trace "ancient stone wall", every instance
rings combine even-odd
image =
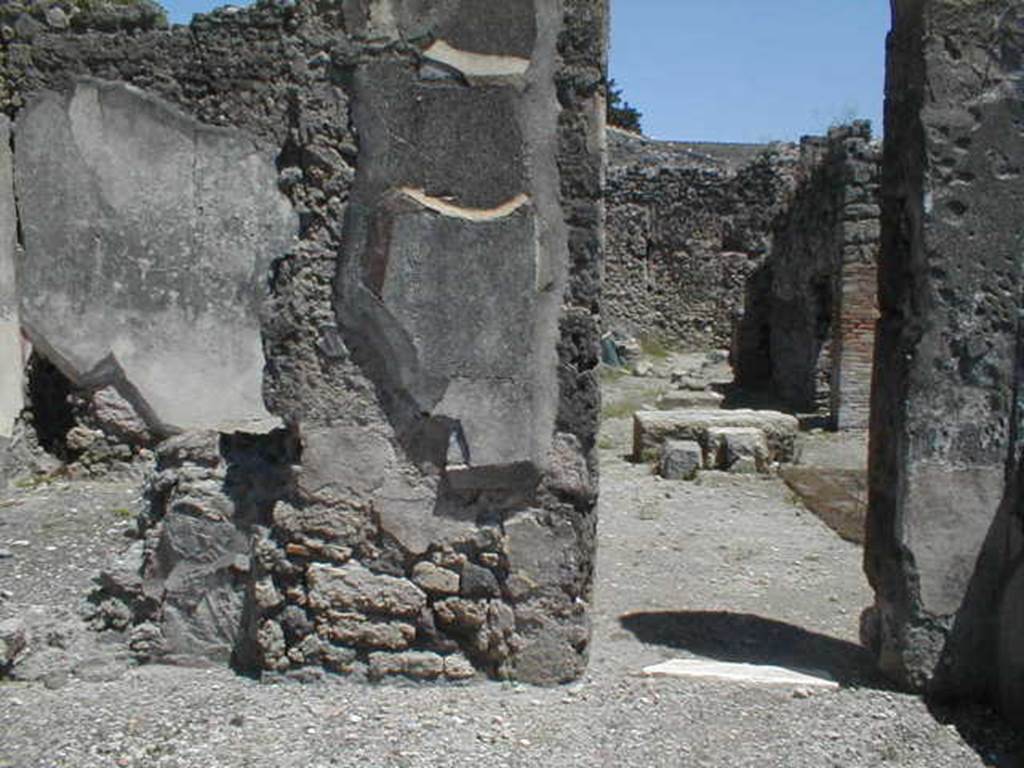
[[[762,283],[764,294],[750,293],[734,356],[739,380],[747,386],[767,383],[786,406],[797,412],[825,412],[836,427],[867,427],[876,307],[876,275],[879,211],[877,200],[879,146],[872,143],[869,123],[860,122],[832,129],[827,136],[802,139],[799,181],[790,203],[774,222],[772,249],[765,266],[769,276]]]
[[[683,348],[730,347],[738,382],[751,389],[771,389],[785,407],[798,412],[821,412],[840,428],[867,427],[876,307],[874,270],[877,258],[879,212],[877,204],[879,146],[872,142],[869,124],[861,122],[835,128],[826,137],[807,137],[798,145],[725,145],[658,142],[613,129],[609,131],[608,236],[605,297],[606,327],[633,335],[654,337]]]
[[[748,283],[757,280],[771,246],[771,223],[784,209],[794,185],[799,156],[792,145],[727,145],[658,142],[611,128],[609,132],[609,148],[606,286],[605,295],[606,327],[639,336],[653,336],[679,347],[696,349],[729,348],[735,322],[742,313]]]
[[[21,232],[17,289],[23,333],[89,398],[111,388],[159,440],[138,545],[96,596],[95,625],[125,632],[140,657],[204,656],[281,674],[320,670],[457,678],[480,672],[544,683],[574,678],[586,663],[595,527],[598,333],[604,136],[602,100],[607,13],[601,0],[526,0],[485,7],[463,0],[427,4],[356,0],[327,8],[312,1],[225,9],[168,30],[149,17],[92,24],[87,14],[63,25],[19,15],[5,52],[3,110],[12,119]]]
[[[1021,262],[1024,126],[1024,8],[1010,0],[896,0],[889,49],[879,282],[881,309],[871,421],[870,501],[865,568],[876,593],[876,612],[865,621],[865,638],[875,646],[882,668],[909,686],[945,695],[999,697],[1006,713],[1020,722],[1024,708],[1020,570],[1024,549],[1021,508]]]

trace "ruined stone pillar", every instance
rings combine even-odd
[[[867,531],[866,570],[876,592],[877,622],[864,623],[883,669],[910,687],[939,694],[981,696],[1001,690],[1007,713],[1024,688],[1020,636],[1014,644],[1005,637],[1020,627],[1021,579],[1010,577],[1022,554],[1020,499],[1021,236],[1024,231],[1024,81],[1024,7],[1014,0],[894,0],[889,50],[882,204],[882,245],[879,274],[881,315],[875,364],[870,467],[870,508]]]
[[[331,4],[302,0],[212,12],[184,28],[105,31],[39,34],[31,46],[39,65],[15,72],[18,208],[25,247],[19,279],[21,322],[41,352],[85,388],[105,384],[112,368],[161,437],[137,544],[100,579],[92,625],[127,632],[133,652],[145,659],[202,657],[302,679],[330,672],[454,680],[481,674],[540,683],[570,681],[586,668],[596,530],[599,302],[603,223],[606,0],[349,0]],[[246,381],[240,418],[225,418],[226,379]],[[245,377],[224,373],[245,338]]]
[[[833,288],[832,346],[831,353],[831,414],[835,429],[866,429],[869,419],[871,378],[877,315],[877,257],[879,233],[879,210],[877,202],[879,150],[871,141],[870,124],[860,121],[847,128],[830,131],[830,153],[839,185],[836,242],[836,271]]]

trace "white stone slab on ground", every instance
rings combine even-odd
[[[836,681],[826,676],[815,675],[783,667],[742,663],[734,663],[700,659],[674,659],[655,665],[644,667],[643,672],[647,676],[679,677],[715,680],[763,685],[785,685],[834,689],[838,689],[839,685]]]

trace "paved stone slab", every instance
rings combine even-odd
[[[838,689],[840,684],[820,673],[810,674],[796,670],[777,666],[724,662],[700,659],[674,659],[663,663],[646,667],[643,671],[645,675],[715,680],[760,685],[781,685],[808,688]]]
[[[805,506],[844,539],[863,546],[865,538],[865,519],[867,507],[867,480],[865,470],[835,469],[823,467],[788,467],[781,471],[780,476],[792,490],[799,495]]]

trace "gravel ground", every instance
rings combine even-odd
[[[1015,735],[983,708],[944,710],[886,688],[856,644],[858,611],[871,601],[858,547],[842,540],[796,503],[781,481],[706,473],[698,483],[669,483],[624,460],[631,439],[629,417],[606,418],[601,438],[602,488],[599,561],[591,667],[579,683],[552,689],[486,682],[450,686],[397,683],[369,685],[334,677],[316,684],[264,683],[234,675],[229,670],[129,665],[117,648],[105,646],[71,619],[102,559],[124,547],[138,493],[135,483],[69,483],[9,490],[0,499],[0,560],[0,616],[47,617],[76,633],[54,652],[65,653],[72,672],[32,683],[10,682],[0,685],[0,766],[93,766],[214,767],[635,765],[640,766],[918,766],[932,768],[992,765],[1023,766]],[[835,692],[644,677],[642,667],[664,660],[698,655],[721,660],[779,663],[823,671],[843,683]],[[608,410],[668,386],[667,380],[627,377],[608,382],[604,391]]]

